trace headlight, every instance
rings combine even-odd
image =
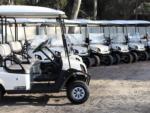
[[[82,72],[86,73],[86,70],[84,66],[82,65],[80,65],[81,69]]]
[[[42,57],[39,55],[35,55],[35,58],[39,60],[42,60]]]
[[[135,49],[138,49],[138,46],[135,46]]]
[[[119,47],[116,48],[119,50],[121,50],[121,48]]]
[[[73,49],[74,54],[79,54],[79,51],[75,49]]]
[[[98,47],[96,51],[98,52],[102,52],[101,51]]]
[[[78,59],[77,57],[76,60],[80,61],[79,57]]]

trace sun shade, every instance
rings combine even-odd
[[[61,14],[61,17],[65,17],[65,13],[62,11],[49,8],[44,7],[32,6],[16,5],[4,5],[0,6],[0,16],[11,17],[26,18],[56,18],[60,16]]]

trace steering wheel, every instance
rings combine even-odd
[[[48,41],[47,39],[46,41],[45,41],[40,44],[34,49],[33,53],[40,51],[45,45]]]

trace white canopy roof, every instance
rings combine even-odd
[[[64,16],[65,16],[65,13],[62,11],[49,8],[44,7],[32,6],[16,5],[1,5],[0,8],[0,16],[13,17],[26,18],[30,17],[31,18],[55,18],[59,16],[59,15]]]
[[[65,23],[68,24],[74,24],[87,25],[85,24],[90,25],[150,25],[150,22],[149,21],[139,20],[95,20],[81,19],[78,19],[74,20],[65,20]]]
[[[128,25],[137,25],[142,24],[142,25],[146,24],[144,25],[149,24],[150,24],[150,22],[149,21],[141,20],[113,20],[109,22],[112,24],[125,25],[125,24]]]
[[[17,18],[16,21],[18,24],[27,23],[45,23],[47,19],[38,19],[32,18],[34,19],[24,18]],[[6,20],[10,23],[15,23],[15,20],[13,19],[8,19]]]

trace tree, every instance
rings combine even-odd
[[[93,17],[94,20],[98,19],[97,18],[97,9],[98,1],[97,0],[93,0],[94,4]]]
[[[70,18],[71,19],[77,19],[79,13],[82,0],[74,0],[74,2],[72,12]],[[73,33],[75,29],[75,27],[70,27],[69,30],[70,33]]]
[[[71,15],[71,19],[76,19],[78,16],[81,4],[82,0],[74,0],[73,8],[72,11]]]
[[[8,4],[11,5],[15,4],[14,3],[14,0],[8,0]]]

